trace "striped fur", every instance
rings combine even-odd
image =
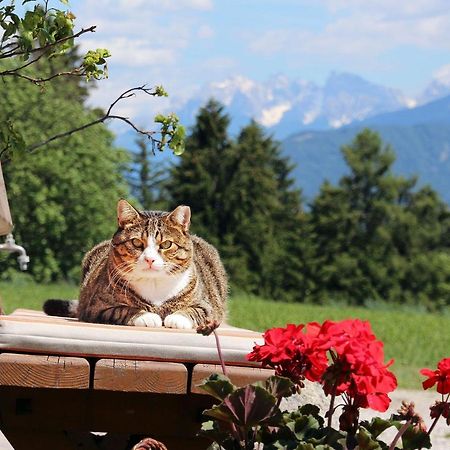
[[[100,243],[87,253],[83,261],[82,270],[83,276],[77,313],[78,318],[83,321],[113,324],[158,326],[156,321],[147,321],[146,317],[155,317],[144,313],[157,314],[164,325],[176,328],[192,328],[203,325],[212,320],[222,321],[225,316],[227,289],[227,278],[217,250],[201,238],[189,233],[190,211],[187,206],[180,206],[170,213],[150,211],[136,211],[126,200],[120,200],[118,206],[118,229],[111,240]]]

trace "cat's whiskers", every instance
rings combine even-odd
[[[168,266],[167,272],[172,275],[184,269],[185,269],[182,265],[172,262],[171,263],[167,263],[167,268]]]
[[[110,279],[108,287],[111,287],[114,291],[116,287],[116,284],[118,280],[122,279],[125,281],[127,281],[126,275],[134,270],[134,266],[133,262],[126,261],[114,267],[112,271],[110,273]]]

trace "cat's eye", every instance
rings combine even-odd
[[[132,245],[137,248],[143,248],[144,246],[143,242],[139,239],[135,238],[131,240]]]
[[[160,248],[163,249],[168,249],[172,246],[172,242],[170,240],[166,240],[160,243]]]

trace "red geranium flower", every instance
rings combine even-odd
[[[349,404],[357,408],[362,407],[384,411],[388,408],[390,400],[387,394],[397,387],[396,377],[387,369],[392,362],[384,364],[383,342],[378,341],[372,331],[369,323],[356,319],[350,319],[339,322],[327,321],[320,325],[314,322],[306,325],[288,325],[284,328],[273,328],[264,333],[264,345],[255,345],[252,352],[247,356],[249,360],[262,362],[263,367],[274,368],[276,374],[290,378],[294,383],[301,384],[304,379],[321,382],[327,395],[345,395]],[[331,356],[331,361],[327,357],[327,351]]]
[[[274,328],[269,330],[264,333],[264,345],[255,345],[252,352],[247,357],[249,360],[262,362],[263,366],[274,368],[277,375],[288,377],[295,383],[300,384],[306,378],[312,381],[319,381],[327,366],[328,361],[324,350],[318,349],[315,344],[320,325],[315,323],[311,323],[306,326],[302,325],[297,326],[290,324],[285,328]]]
[[[384,363],[383,343],[376,340],[369,323],[355,319],[338,322],[327,321],[323,324],[321,332],[321,344],[323,348],[328,348],[333,358],[333,362],[324,375],[324,392],[328,395],[339,395],[344,394],[353,406],[373,409],[384,412],[389,406],[390,400],[387,394],[396,388],[397,382],[394,374],[387,370],[392,361],[387,364]]]
[[[419,371],[421,374],[429,378],[422,383],[424,390],[428,389],[433,386],[437,383],[437,392],[443,394],[450,394],[450,358],[444,358],[438,363],[437,370],[433,371],[429,369],[425,368]]]

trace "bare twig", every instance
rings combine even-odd
[[[84,76],[86,72],[80,67],[70,71],[63,72],[59,72],[45,78],[35,78],[16,72],[15,69],[13,71],[9,71],[0,72],[0,76],[8,75],[13,76],[24,79],[33,83],[37,85],[47,82],[55,78],[62,76],[73,76],[80,77]],[[35,62],[36,60],[32,61]]]
[[[115,119],[123,121],[133,128],[136,132],[145,136],[152,141],[153,149],[162,142],[154,137],[155,131],[150,131],[142,130],[135,125],[129,118],[111,113],[113,109],[121,100],[134,96],[136,92],[143,92],[148,95],[154,96],[158,95],[155,92],[143,85],[143,86],[136,87],[129,89],[121,94],[109,107],[106,113],[102,117],[70,130],[57,134],[39,143],[33,145],[25,149],[26,152],[31,153],[35,152],[38,149],[56,140],[63,138],[101,123],[103,123],[110,119]],[[4,152],[7,148],[5,148],[0,154],[0,158]]]

